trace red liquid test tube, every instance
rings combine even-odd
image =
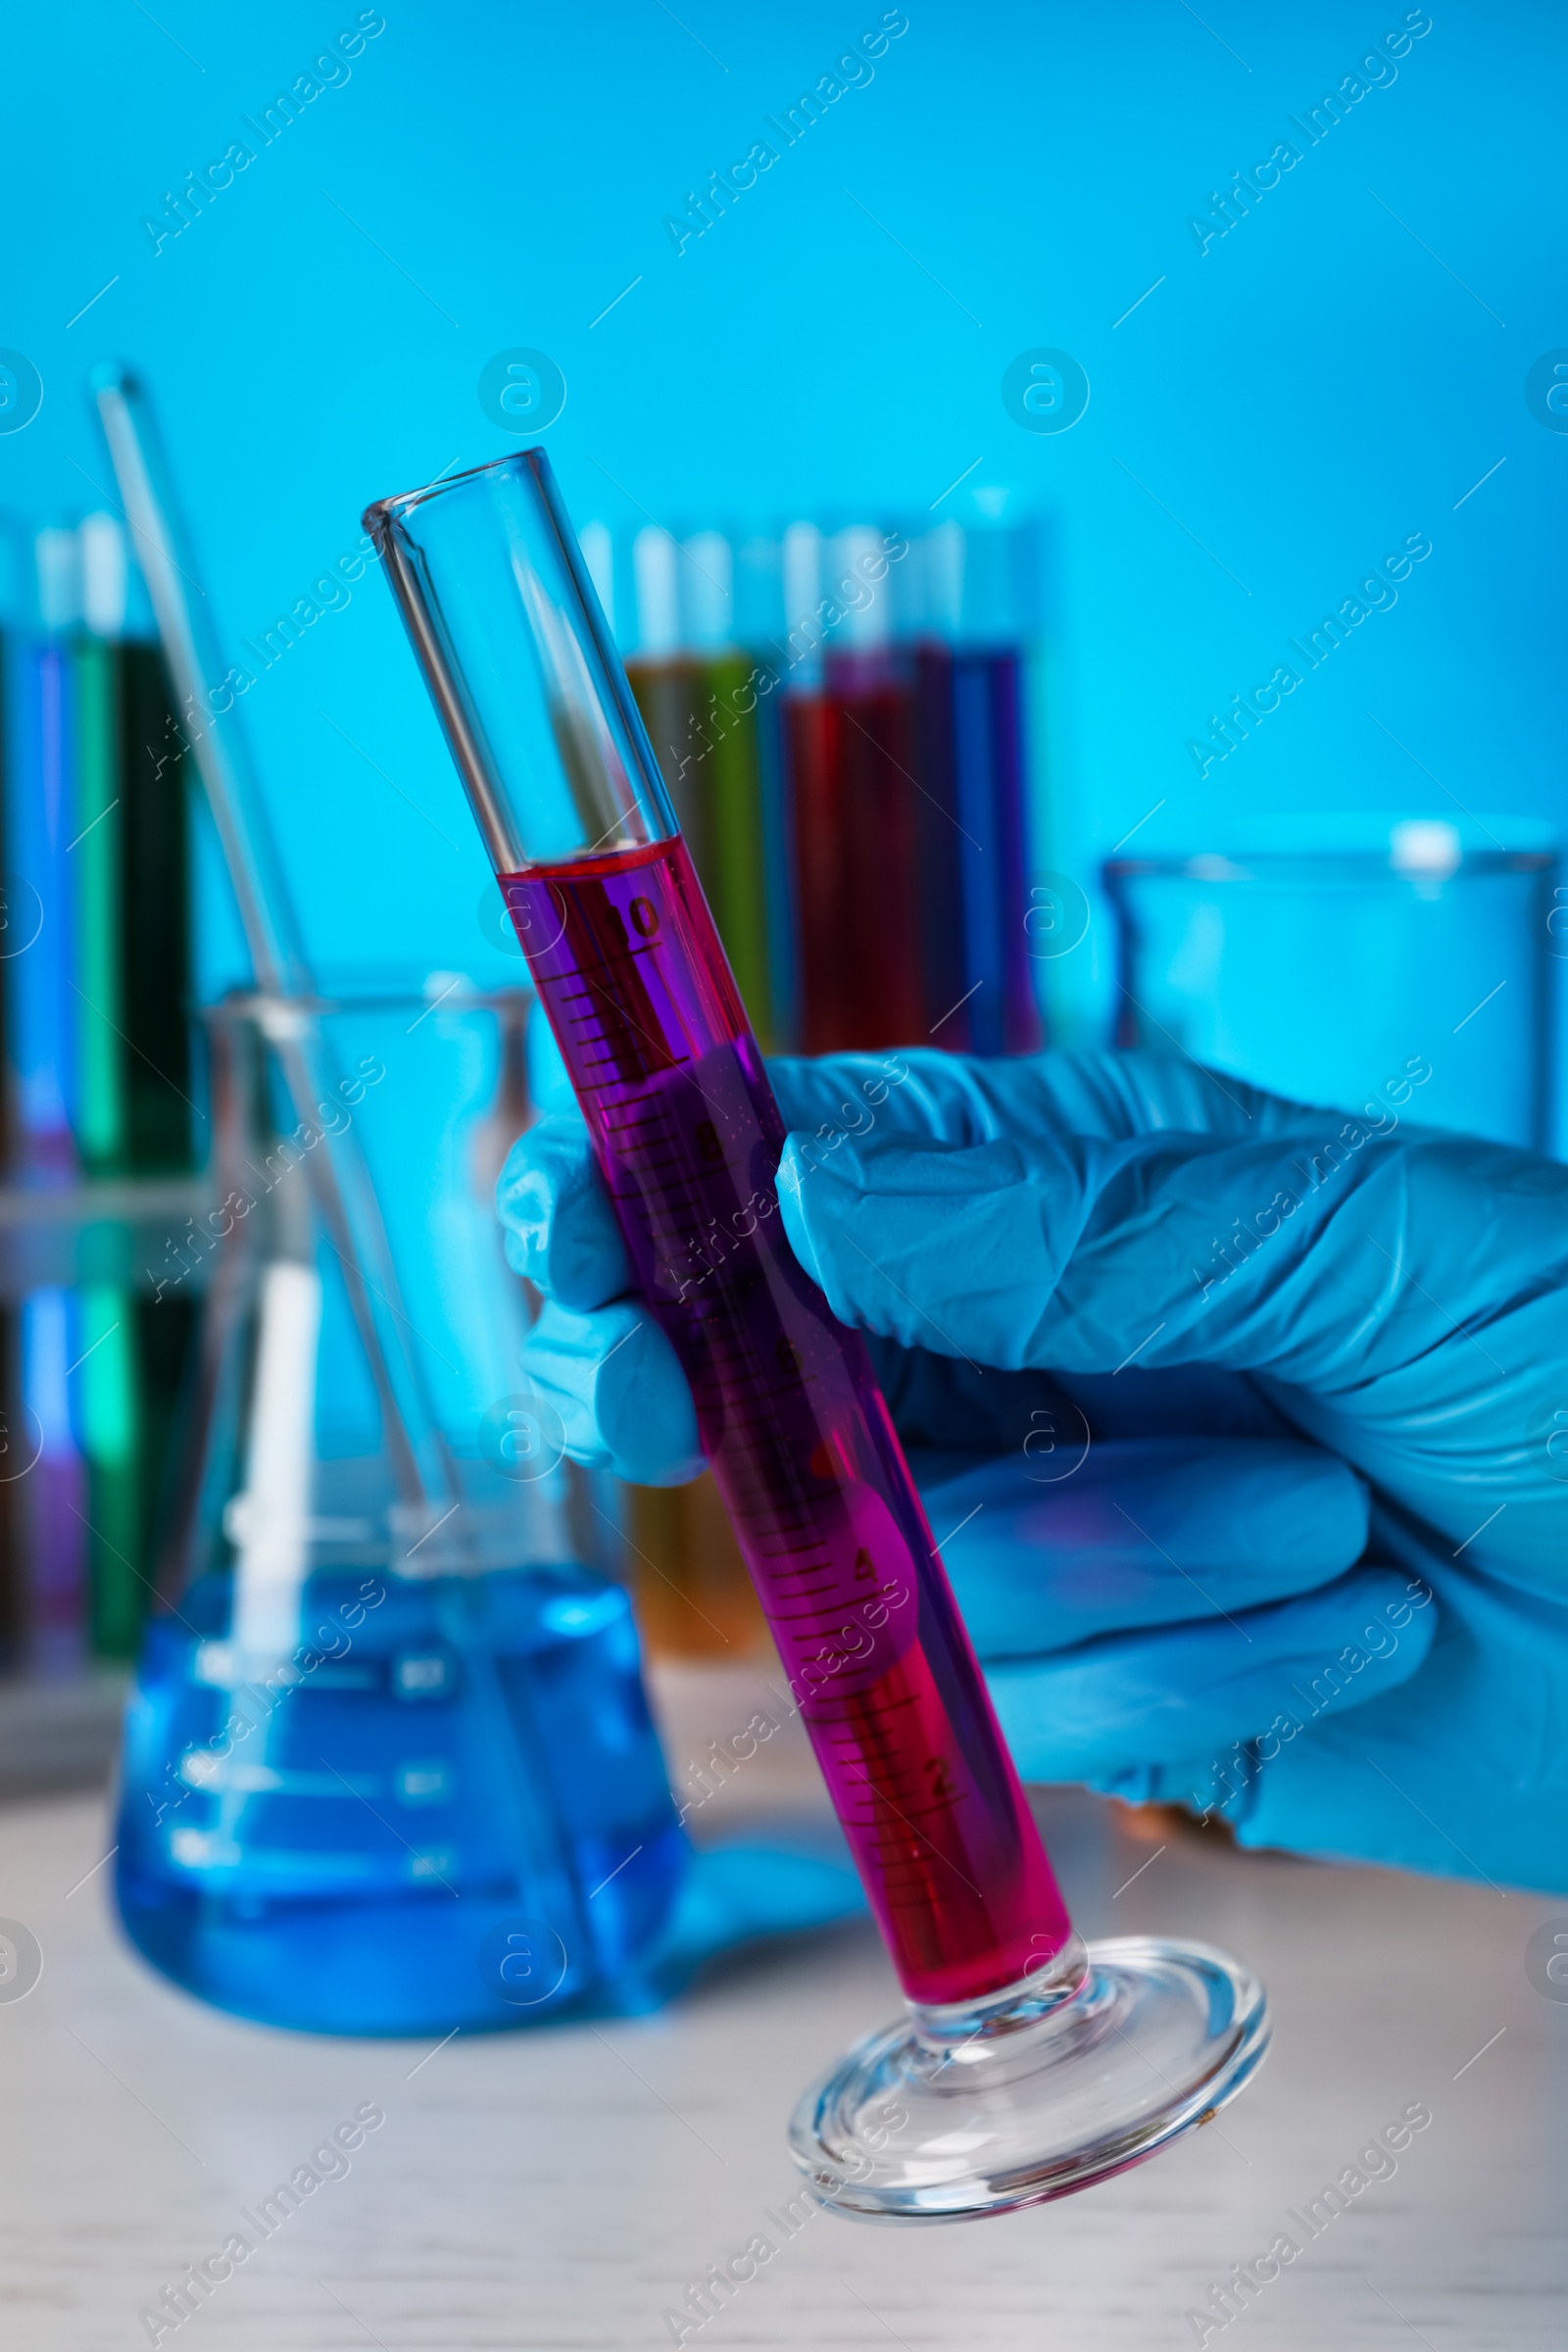
[[[839,1323],[788,1246],[779,1187],[811,1181],[804,1156],[791,1152],[763,1062],[543,452],[534,450],[377,504],[367,514],[568,1072],[645,1304],[668,1337],[692,1389],[701,1436],[911,2014],[853,2048],[799,2103],[790,2129],[794,2157],[823,2203],[872,2219],[964,2218],[1063,2194],[1138,2161],[1213,2112],[1247,2081],[1266,2046],[1265,2006],[1254,1980],[1207,1947],[1137,1938],[1086,1948],[1074,1935],[861,1340]]]

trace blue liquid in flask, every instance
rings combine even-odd
[[[231,1642],[232,1571],[210,1571],[148,1629],[128,1714],[118,1832],[117,1899],[129,1939],[166,1976],[221,2009],[282,2027],[346,2034],[410,2034],[523,2025],[579,2005],[638,2006],[637,1971],[672,1905],[688,1857],[640,1680],[637,1641],[625,1591],[584,1568],[559,1566],[416,1579],[355,1572],[313,1574],[301,1594],[300,1647],[272,1663],[239,1655]]]

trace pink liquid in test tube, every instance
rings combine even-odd
[[[921,2005],[970,2001],[1043,1970],[1067,1940],[1071,1928],[860,1338],[838,1322],[792,1253],[775,1190],[785,1130],[685,845],[680,838],[503,875],[501,885],[584,1115],[645,1299],[671,1341],[692,1387],[703,1440],[838,1813],[906,1993]]]

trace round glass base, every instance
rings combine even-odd
[[[791,2149],[815,2197],[829,2209],[862,2220],[922,2222],[976,2218],[1069,2194],[1134,2166],[1213,2115],[1241,2089],[1263,2058],[1270,2034],[1264,1993],[1254,1977],[1212,1947],[1154,1938],[1123,1938],[1084,1946],[1075,1936],[1045,1977],[1028,1979],[980,2003],[922,2009],[858,2043],[799,2103],[790,2126]]]

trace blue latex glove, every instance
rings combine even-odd
[[[790,1244],[843,1319],[865,1330],[937,1530],[947,1561],[1022,1771],[1226,1811],[1244,1840],[1556,1889],[1568,1885],[1568,1564],[1563,1551],[1568,1444],[1568,1169],[1500,1148],[1409,1127],[1403,1109],[1427,1065],[1412,1065],[1359,1120],[1283,1102],[1192,1066],[1135,1054],[1053,1054],[994,1064],[916,1053],[771,1065],[790,1136],[779,1190]],[[666,1340],[627,1293],[626,1259],[575,1118],[554,1117],[517,1145],[499,1189],[512,1257],[550,1300],[529,1342],[529,1372],[563,1411],[572,1450],[642,1480],[690,1476],[699,1459],[691,1399]]]

